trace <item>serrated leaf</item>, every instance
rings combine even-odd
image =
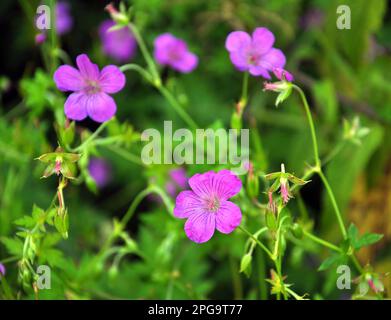
[[[323,271],[328,269],[339,262],[342,261],[343,256],[336,254],[334,254],[323,261],[321,265],[319,266],[318,271]]]
[[[23,242],[20,240],[16,238],[2,238],[1,241],[4,245],[10,254],[13,255],[20,257],[22,257],[23,249]]]
[[[371,245],[379,241],[383,238],[383,235],[381,234],[371,233],[367,233],[357,240],[354,247],[355,249],[359,249],[365,246]]]
[[[32,228],[36,223],[34,219],[32,217],[28,216],[24,216],[24,217],[18,219],[14,221],[15,224],[19,226],[21,226],[27,228]]]

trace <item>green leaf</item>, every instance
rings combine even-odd
[[[14,221],[15,224],[26,228],[32,228],[36,223],[34,219],[32,217],[28,216],[23,216],[23,217],[18,219]]]
[[[344,257],[338,254],[334,254],[323,261],[321,265],[319,266],[318,271],[323,271],[328,269],[334,265],[342,261]]]
[[[353,224],[351,224],[348,230],[348,236],[351,244],[353,248],[357,250],[365,246],[367,246],[373,244],[377,242],[383,238],[383,234],[370,233],[366,233],[362,236],[360,238],[357,227]]]
[[[383,236],[382,234],[370,233],[365,233],[361,238],[356,241],[354,248],[357,249],[359,249],[365,246],[371,245],[379,241],[383,238]]]
[[[20,240],[16,238],[2,238],[1,241],[7,249],[10,254],[13,255],[20,257],[22,257],[23,249],[23,242]]]

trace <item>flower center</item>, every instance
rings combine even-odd
[[[218,211],[220,207],[220,203],[219,199],[215,196],[211,196],[213,197],[206,199],[205,203],[207,211],[212,212],[216,212]]]
[[[260,56],[257,52],[251,51],[247,54],[247,60],[248,64],[253,65],[258,65],[260,57]]]
[[[181,53],[177,50],[174,48],[170,50],[168,54],[169,55],[169,59],[172,61],[176,61],[180,60],[181,56]]]
[[[100,86],[98,81],[92,80],[86,80],[86,84],[85,89],[84,89],[87,94],[94,94],[100,92],[101,90]]]

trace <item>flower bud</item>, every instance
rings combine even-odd
[[[249,252],[242,257],[240,267],[240,272],[241,272],[245,273],[248,278],[251,274],[251,268],[252,256]]]
[[[296,238],[301,239],[303,236],[303,232],[302,228],[298,223],[294,223],[291,229],[293,234]]]
[[[114,3],[109,3],[105,8],[105,10],[109,13],[111,17],[115,22],[121,26],[127,25],[129,23],[129,19],[127,15],[122,11],[121,12],[116,9],[113,4]]]

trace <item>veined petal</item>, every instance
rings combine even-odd
[[[268,52],[272,47],[274,43],[275,39],[274,35],[273,34],[269,29],[262,27],[260,28],[256,28],[253,33],[252,36],[252,44],[253,46],[259,54],[264,54]]]
[[[65,102],[64,107],[64,111],[68,119],[80,121],[86,118],[87,116],[86,104],[87,98],[82,92],[75,92],[70,95]]]
[[[278,49],[272,48],[273,49],[269,50],[266,54],[262,55],[260,65],[261,66],[266,69],[271,71],[275,68],[283,68],[286,62],[286,60],[285,56],[282,51]]]
[[[194,193],[200,197],[204,199],[208,199],[212,196],[217,196],[220,201],[226,200],[231,197],[235,195],[240,191],[242,187],[242,183],[240,179],[234,174],[228,170],[222,170],[217,173],[210,171],[203,174],[197,174],[189,179],[189,184]]]
[[[59,90],[64,91],[78,91],[82,89],[83,83],[80,72],[75,68],[68,65],[61,65],[55,72],[53,77],[56,85]]]
[[[199,197],[192,191],[188,190],[187,191],[183,191],[179,193],[176,199],[176,204],[174,208],[174,216],[178,218],[187,218],[194,214],[198,214],[202,212],[203,212],[202,204]]]
[[[189,239],[197,243],[203,243],[211,239],[214,233],[215,229],[215,218],[214,214],[204,213],[199,213],[197,214],[191,215],[184,225],[185,232]]]
[[[116,104],[112,97],[111,97],[105,93],[101,92],[102,93],[98,93],[91,95],[89,95],[86,101],[86,109],[89,117],[91,117],[94,121],[102,123],[109,120],[115,115],[116,111]]]
[[[242,186],[242,182],[234,173],[229,170],[221,170],[215,174],[212,184],[212,188],[218,196],[220,200],[226,200],[231,197],[235,196],[241,190]]]
[[[110,65],[103,68],[100,74],[99,80],[99,84],[102,90],[107,93],[115,93],[123,89],[124,86],[126,81],[124,73],[116,66],[112,65]]]
[[[82,77],[89,80],[98,80],[99,78],[99,69],[97,65],[92,63],[89,58],[86,54],[79,54],[76,59],[76,63],[80,72]]]
[[[227,234],[232,232],[236,228],[240,225],[242,218],[242,214],[240,208],[235,204],[229,201],[225,201],[220,204],[220,208],[216,213],[216,229],[221,232]]]
[[[227,37],[225,44],[226,49],[230,52],[238,51],[243,49],[251,44],[251,38],[249,34],[243,31],[235,31],[230,33]]]

